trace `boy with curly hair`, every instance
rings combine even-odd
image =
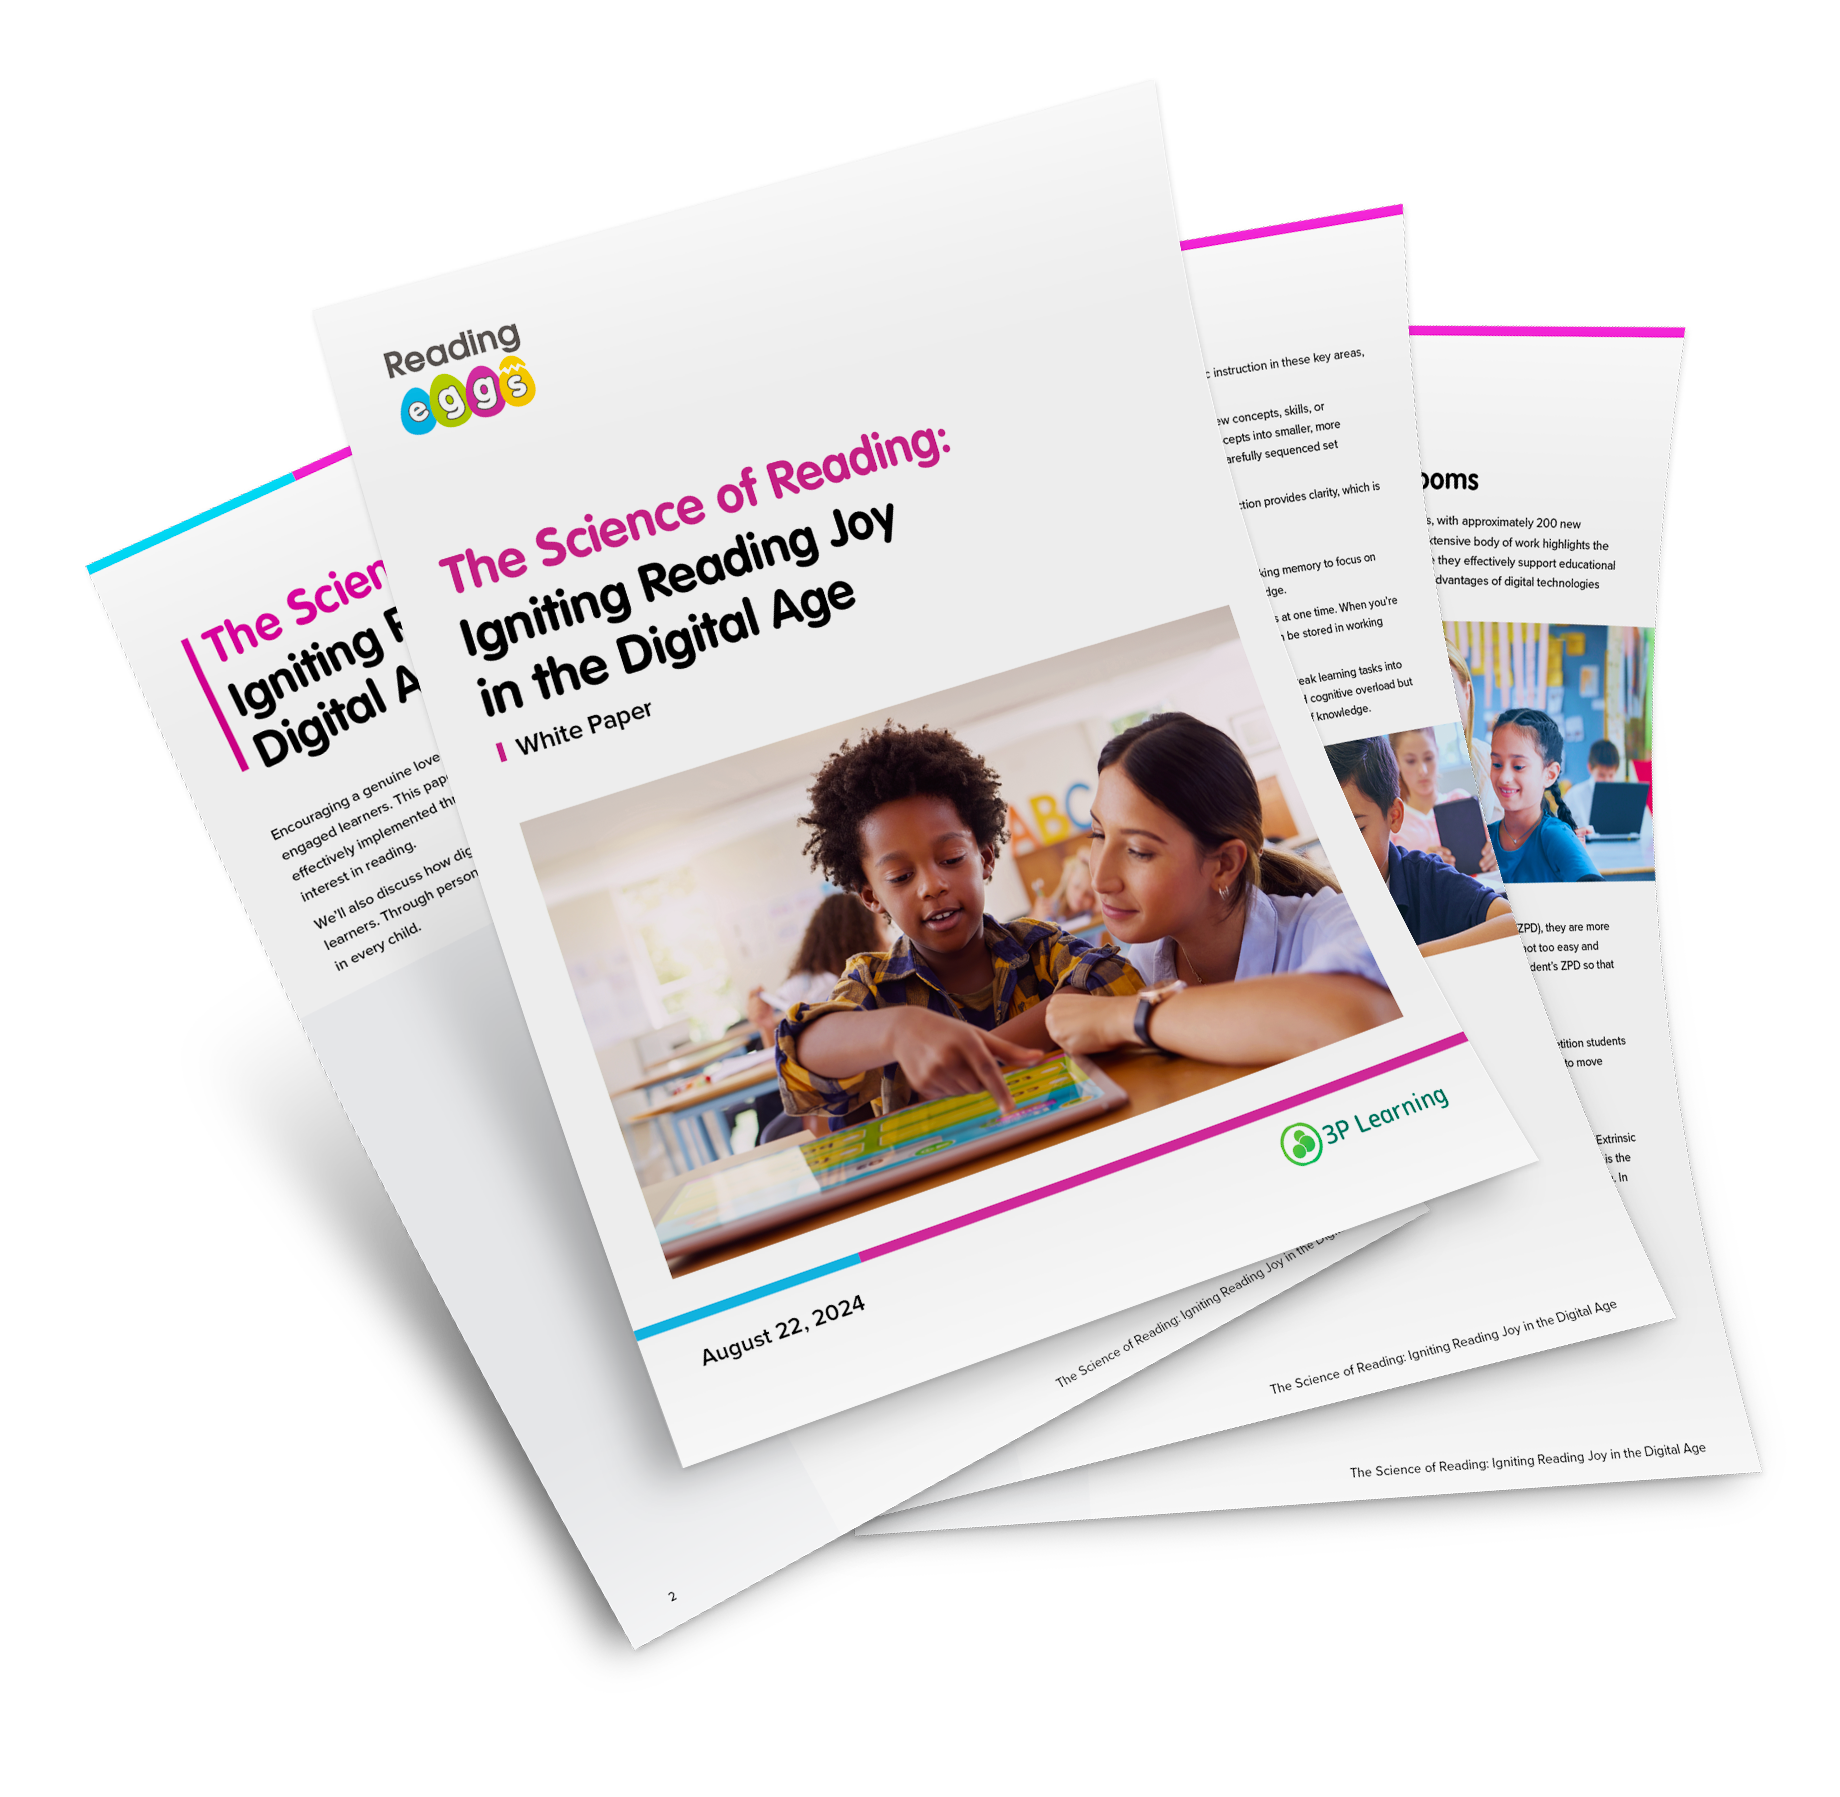
[[[1007,833],[1007,809],[990,766],[948,731],[890,725],[845,744],[823,764],[810,790],[808,856],[827,879],[885,919],[898,938],[890,951],[854,956],[828,1002],[795,1005],[777,1029],[776,1056],[784,1107],[818,1133],[926,1098],[988,1091],[1006,1113],[1015,1109],[1001,1070],[1036,1063],[1054,1046],[1046,1028],[1045,1001],[1060,989],[1119,996],[1140,989],[1142,980],[1124,957],[1031,917],[1006,925],[984,915],[984,891]]]

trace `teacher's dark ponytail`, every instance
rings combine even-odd
[[[1159,714],[1111,738],[1098,759],[1100,773],[1115,765],[1154,803],[1173,815],[1208,854],[1232,840],[1247,848],[1245,876],[1236,904],[1248,885],[1279,896],[1304,896],[1327,887],[1340,890],[1333,878],[1301,858],[1265,848],[1258,784],[1241,750],[1223,731],[1183,712]]]
[[[1538,745],[1542,764],[1563,763],[1564,739],[1559,726],[1548,712],[1532,708],[1509,708],[1496,716],[1492,729],[1507,727],[1522,729],[1532,735]],[[1555,778],[1554,784],[1544,789],[1543,795],[1548,809],[1569,828],[1576,830],[1579,826],[1559,792]]]

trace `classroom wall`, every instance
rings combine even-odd
[[[551,920],[596,1056],[604,1056],[603,1071],[611,1073],[611,1084],[625,1084],[639,1075],[637,1059],[625,1052],[631,1040],[651,1027],[610,892],[598,892],[550,907]]]
[[[1559,721],[1566,740],[1561,776],[1568,785],[1588,778],[1589,745],[1606,734],[1607,654],[1608,627],[1601,625],[1554,624],[1548,626],[1548,683],[1545,709]]]
[[[1182,710],[1224,729],[1245,752],[1255,778],[1277,777],[1300,833],[1314,834],[1303,798],[1278,747],[1242,645],[1234,640],[1201,654],[1143,669],[1119,681],[1062,696],[1061,700],[1028,708],[1039,728],[1007,735],[1004,720],[994,720],[982,731],[967,733],[998,772],[1006,798],[1038,842],[1047,845],[1086,828],[1099,753],[1116,732],[1150,712]]]
[[[784,980],[813,909],[829,888],[809,866],[801,846],[807,832],[795,822],[778,823],[690,859],[697,892],[716,924],[738,1003],[756,986],[775,988]]]
[[[1485,741],[1496,714],[1509,705],[1545,710],[1559,724],[1564,742],[1560,779],[1566,787],[1587,777],[1590,745],[1601,738],[1616,743],[1623,757],[1623,778],[1635,778],[1631,763],[1650,757],[1654,639],[1653,629],[1599,624],[1482,622],[1454,621],[1446,625],[1446,638],[1471,670],[1475,689],[1477,735]]]
[[[754,985],[776,986],[784,978],[811,911],[826,889],[805,863],[798,846],[804,832],[785,822],[686,860],[694,882],[694,900],[705,909],[719,936],[739,1014],[747,992]],[[652,1031],[654,1025],[611,888],[551,905],[550,916],[596,1052]]]
[[[635,1044],[651,1027],[610,893],[597,892],[550,907],[550,916],[606,1088],[610,1093],[622,1091],[638,1079],[644,1068]],[[649,1125],[627,1128],[628,1145],[643,1184],[661,1177],[667,1169],[662,1143]],[[623,1118],[648,1102],[644,1093],[631,1093],[616,1101],[616,1112]]]

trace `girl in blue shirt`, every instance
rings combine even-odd
[[[1555,789],[1563,757],[1563,738],[1558,725],[1548,713],[1530,708],[1510,708],[1498,714],[1491,733],[1490,780],[1504,816],[1487,826],[1501,876],[1506,884],[1590,882],[1602,879],[1577,837],[1574,819]]]

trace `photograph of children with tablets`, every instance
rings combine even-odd
[[[1404,850],[1425,852],[1468,874],[1494,872],[1495,865],[1472,767],[1464,750],[1465,735],[1452,725],[1395,731],[1388,740],[1397,764],[1401,822],[1390,836]]]
[[[906,1196],[1054,1140],[1173,1102],[1393,1019],[1399,1012],[1323,853],[1263,712],[1229,612],[1219,611],[1062,656],[529,822],[522,827],[562,956],[667,1263],[680,1274]],[[1045,842],[1063,853],[1058,922],[1018,865],[1025,850],[1034,868]]]
[[[1475,754],[1488,775],[1487,826],[1491,859],[1507,884],[1542,884],[1616,880],[1650,881],[1655,877],[1651,747],[1655,632],[1651,627],[1489,621],[1445,625],[1454,670],[1468,682]]]
[[[1478,867],[1477,841],[1486,844],[1478,801],[1472,792],[1456,785],[1428,815],[1431,826],[1428,848],[1409,846],[1405,827],[1411,815],[1399,749],[1416,756],[1425,785],[1434,787],[1437,762],[1436,730],[1413,730],[1330,745],[1326,754],[1375,864],[1421,953],[1426,957],[1516,935],[1516,925],[1498,873],[1464,871],[1463,862]],[[1463,856],[1440,841],[1438,823],[1465,848]]]

